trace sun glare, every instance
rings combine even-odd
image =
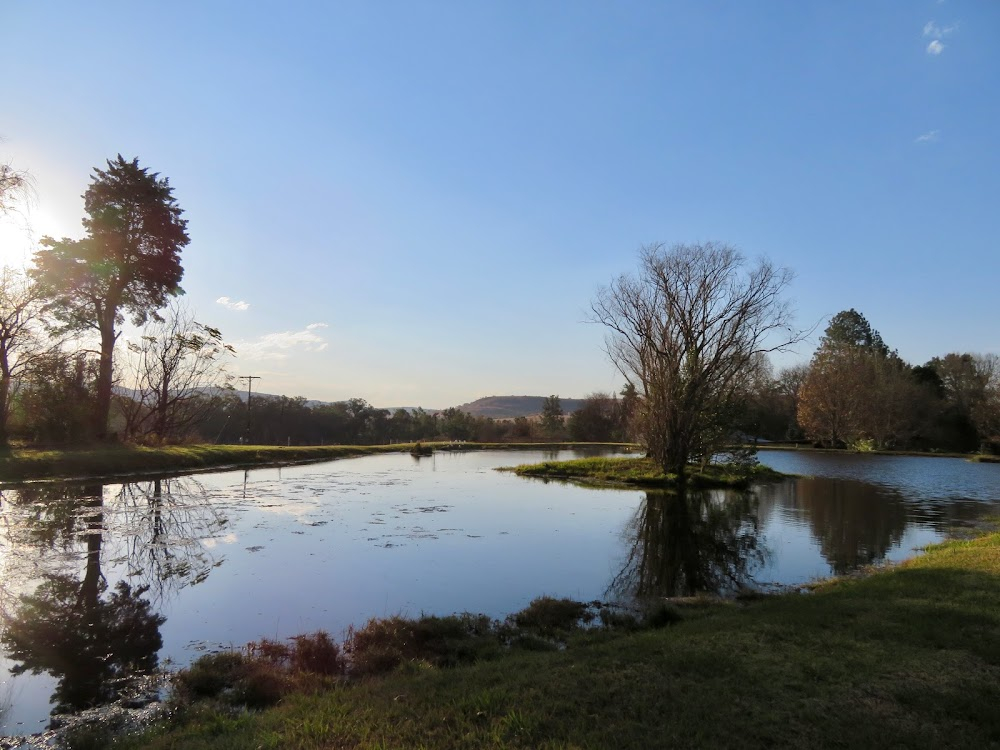
[[[39,239],[46,235],[61,237],[67,233],[64,222],[57,221],[43,210],[34,208],[29,211],[13,211],[0,217],[0,266],[25,267],[31,262],[32,255],[37,248]]]

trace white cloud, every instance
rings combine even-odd
[[[959,22],[946,26],[940,26],[932,20],[927,22],[923,28],[923,37],[931,39],[925,50],[928,54],[936,56],[941,54],[944,50],[946,45],[941,40],[947,37],[956,31],[959,27]]]
[[[915,143],[926,143],[935,142],[939,140],[939,130],[931,130],[919,136],[915,139]]]
[[[229,533],[224,536],[220,537],[209,538],[201,540],[204,547],[212,549],[221,544],[230,545],[237,543],[239,539],[235,533]]]
[[[308,352],[320,352],[328,348],[328,343],[317,331],[328,326],[324,323],[313,323],[298,331],[288,331],[266,334],[253,341],[236,342],[234,346],[240,358],[261,361],[285,360],[296,350]]]
[[[928,21],[925,25],[923,31],[923,36],[935,39],[941,39],[955,32],[960,27],[958,22],[951,25],[943,27],[938,26],[934,21]]]
[[[242,300],[238,301],[233,300],[227,296],[222,296],[216,300],[216,303],[221,305],[229,309],[239,311],[245,311],[250,307],[249,303]]]

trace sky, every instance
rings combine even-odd
[[[41,236],[82,238],[83,194],[95,168],[119,153],[168,178],[189,225],[190,244],[183,252],[185,302],[199,320],[217,327],[238,351],[231,372],[261,377],[254,390],[331,401],[360,396],[377,406],[445,408],[489,395],[584,395],[623,384],[603,350],[604,331],[587,317],[598,288],[635,268],[643,244],[720,241],[794,271],[787,293],[811,338],[774,362],[778,367],[808,360],[830,315],[855,307],[903,358],[915,364],[952,351],[1000,352],[1000,3],[989,0],[590,2],[183,2],[161,3],[0,0],[0,30],[6,69],[0,96],[0,160],[33,175],[34,203],[0,225],[0,263],[24,265]]]

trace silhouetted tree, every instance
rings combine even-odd
[[[1000,435],[1000,357],[993,354],[950,353],[941,358],[935,357],[926,365],[939,379],[941,396],[944,403],[942,417],[963,450],[981,448]]]
[[[120,156],[108,162],[107,170],[97,169],[84,196],[87,216],[82,222],[88,235],[82,240],[42,238],[42,248],[35,253],[33,275],[49,302],[47,307],[67,331],[96,332],[100,337],[100,357],[93,416],[93,434],[100,439],[106,436],[112,394],[114,350],[126,312],[137,326],[142,324],[178,292],[183,272],[179,253],[189,242],[186,225],[167,179],[138,166],[138,160],[127,161]]]
[[[15,207],[17,203],[28,198],[33,194],[32,185],[33,181],[28,171],[16,169],[10,163],[2,163],[0,167],[0,216],[17,210]]]
[[[541,418],[542,427],[549,438],[555,438],[560,436],[564,426],[564,413],[559,396],[554,394],[544,399],[542,407]]]
[[[890,352],[878,331],[874,330],[864,316],[852,308],[834,315],[831,319],[821,343],[832,347],[841,346],[849,346],[864,350],[884,357],[888,356]]]
[[[608,394],[596,393],[586,397],[582,406],[571,414],[568,420],[568,427],[571,438],[575,441],[588,442],[607,442],[624,439],[621,432],[621,411],[619,401]]]
[[[146,325],[138,339],[128,343],[127,369],[134,387],[120,398],[127,437],[161,440],[186,438],[204,415],[221,401],[222,396],[217,390],[229,387],[231,379],[225,369],[224,355],[234,353],[233,348],[225,343],[218,329],[199,323],[185,310],[175,303],[171,305],[166,318]]]
[[[16,400],[16,413],[12,419],[18,431],[35,442],[56,443],[75,443],[83,441],[88,435],[92,410],[93,392],[97,363],[84,352],[68,352],[56,349],[34,358],[31,367],[24,376]]]
[[[39,319],[40,305],[38,289],[23,271],[5,267],[0,272],[0,445],[7,443],[12,391],[18,378],[27,373],[30,368],[49,347],[41,327]]]

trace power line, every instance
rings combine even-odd
[[[248,386],[247,399],[247,419],[244,443],[249,443],[252,420],[251,402],[252,390],[252,381],[255,379],[261,379],[261,376],[256,376],[250,375],[248,376],[238,376],[238,379],[247,381]]]

